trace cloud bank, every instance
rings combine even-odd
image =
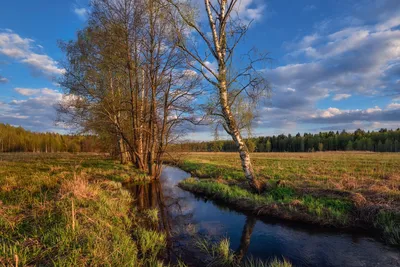
[[[389,127],[398,125],[400,120],[400,106],[397,101],[400,95],[400,13],[392,11],[400,9],[400,1],[386,0],[377,6],[376,2],[363,1],[362,11],[356,11],[362,8],[355,3],[353,17],[338,18],[334,20],[324,21],[317,25],[314,31],[297,39],[293,42],[285,45],[288,51],[285,57],[288,64],[264,71],[265,76],[271,83],[273,87],[272,97],[264,107],[256,124],[257,128],[266,130],[279,128],[279,132],[286,132],[313,127],[314,131],[341,127],[353,129],[360,127],[375,129],[370,127]],[[356,99],[360,96],[366,97],[371,100],[371,107],[363,110],[359,109],[344,110],[334,107],[323,109],[317,108],[319,101],[332,101],[331,105],[349,98]],[[393,101],[384,108],[374,107],[372,100],[377,98],[385,98]]]
[[[0,102],[0,122],[15,125],[21,125],[27,129],[41,132],[46,131],[60,131],[60,128],[56,127],[54,122],[56,117],[56,113],[55,106],[63,99],[63,95],[59,92],[55,90],[47,88],[31,89],[33,88],[15,88],[14,90],[23,98],[18,100],[13,100],[9,102]]]
[[[57,62],[49,56],[45,54],[36,53],[34,45],[35,41],[28,38],[24,38],[17,34],[9,30],[5,30],[7,31],[0,32],[0,54],[4,55],[10,58],[18,61],[32,68],[32,69],[35,74],[41,74],[50,77],[63,74],[65,70],[59,67]]]

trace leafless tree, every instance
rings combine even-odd
[[[177,33],[181,38],[178,46],[191,58],[190,66],[210,84],[217,96],[215,104],[211,103],[208,108],[208,113],[213,116],[218,117],[225,131],[230,135],[237,146],[240,155],[241,163],[245,176],[252,188],[259,192],[262,190],[262,183],[257,179],[253,169],[248,149],[242,135],[241,130],[249,126],[249,121],[252,117],[241,112],[246,107],[255,107],[259,99],[267,93],[269,89],[268,84],[257,70],[258,65],[267,60],[267,54],[259,54],[254,48],[245,55],[241,55],[240,61],[235,64],[238,59],[235,53],[239,44],[248,30],[251,23],[242,22],[236,10],[241,0],[220,0],[216,1],[204,0],[204,7],[207,19],[207,26],[201,25],[196,19],[195,13],[190,2],[167,0],[171,5],[175,7],[181,18],[192,30],[197,37],[194,42],[189,42],[190,39],[186,37],[187,33]],[[219,66],[216,70],[209,65],[210,60],[215,60]],[[202,47],[196,46],[198,40],[202,41]]]

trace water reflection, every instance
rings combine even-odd
[[[169,242],[170,259],[173,263],[176,258],[182,258],[191,266],[204,266],[204,256],[195,246],[196,239],[200,236],[210,236],[214,241],[226,237],[230,239],[231,247],[240,259],[250,256],[265,260],[277,257],[285,257],[296,266],[400,266],[400,255],[398,249],[386,246],[370,237],[357,233],[346,233],[335,230],[329,230],[314,226],[283,222],[266,218],[261,221],[249,214],[245,215],[217,202],[207,200],[182,190],[176,186],[179,181],[190,176],[185,172],[177,168],[165,167],[161,175],[160,181],[146,184],[128,185],[136,200],[137,208],[141,210],[150,208],[159,210],[160,220],[156,227],[167,234]]]
[[[191,261],[198,262],[195,258],[185,255],[195,253],[200,255],[201,253],[194,245],[195,241],[196,229],[192,223],[193,209],[188,200],[189,194],[176,187],[176,183],[168,177],[162,175],[160,180],[154,181],[149,183],[127,184],[126,186],[130,191],[135,200],[135,205],[138,211],[145,211],[149,209],[154,209],[158,211],[159,219],[157,225],[152,225],[151,221],[146,221],[148,227],[164,232],[167,236],[168,260],[174,263],[178,258],[183,258],[187,261]]]
[[[170,217],[168,213],[168,209],[160,181],[154,181],[156,182],[149,183],[133,184],[129,186],[131,193],[136,201],[136,208],[140,211],[151,209],[156,209],[158,212],[160,220],[158,221],[157,230],[166,232],[168,238],[171,234],[171,228]]]
[[[239,261],[243,259],[247,252],[249,248],[250,244],[251,236],[253,232],[254,227],[256,223],[256,219],[253,217],[247,217],[246,222],[243,228],[242,234],[239,247],[235,253]]]

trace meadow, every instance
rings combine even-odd
[[[129,165],[123,165],[103,154],[85,153],[80,154],[62,153],[0,153],[0,266],[21,266],[30,265],[53,266],[169,266],[166,256],[168,242],[166,234],[158,230],[158,210],[137,210],[134,197],[124,188],[124,183],[148,181],[148,177]],[[272,216],[285,219],[343,228],[363,227],[381,233],[385,242],[395,245],[400,244],[400,154],[388,153],[360,153],[328,152],[324,153],[252,153],[255,170],[259,178],[265,182],[266,190],[260,194],[252,192],[243,177],[237,153],[175,153],[173,159],[166,159],[167,163],[174,164],[191,173],[192,177],[180,183],[181,188],[205,195],[209,198],[218,199],[240,210],[253,212],[261,216]],[[200,242],[200,246],[210,255],[210,262],[227,266],[238,266],[235,256],[229,249],[229,240],[223,240],[219,243],[206,245]],[[244,266],[267,266],[263,263],[247,261]],[[289,263],[271,262],[268,266],[289,266]],[[178,266],[185,266],[183,262],[177,261]]]
[[[252,153],[253,166],[257,175],[266,185],[266,190],[260,194],[252,192],[248,187],[242,172],[239,157],[236,153],[176,153],[167,162],[177,165],[199,179],[191,178],[181,182],[180,186],[185,189],[197,193],[203,194],[210,198],[221,200],[239,209],[253,212],[259,215],[273,216],[285,219],[343,228],[359,228],[373,229],[382,234],[385,242],[396,245],[400,245],[400,154],[393,153],[347,152],[320,152],[316,153]]]
[[[57,153],[52,154],[36,153],[0,153],[0,266],[157,266],[162,266],[162,259],[166,244],[166,236],[149,226],[149,216],[138,212],[134,207],[134,200],[121,184],[132,179],[142,179],[146,177],[127,166],[120,165],[102,155]]]
[[[136,200],[126,187],[126,183],[144,183],[149,182],[148,176],[129,165],[123,165],[104,154],[86,153],[0,153],[0,266],[178,266],[187,266],[179,258],[170,263],[168,256],[168,238],[166,233],[159,230],[160,217],[158,209],[140,209],[136,204]],[[251,259],[241,263],[237,261],[234,252],[229,249],[229,241],[225,239],[216,244],[202,242],[198,248],[213,252],[207,255],[211,263],[218,262],[218,266],[269,266],[276,267],[291,266],[291,263],[274,260],[268,263]]]

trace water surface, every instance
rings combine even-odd
[[[400,266],[400,251],[396,248],[388,246],[364,233],[350,233],[339,230],[286,222],[265,218],[261,220],[251,215],[237,212],[219,203],[196,196],[177,187],[178,182],[191,176],[178,168],[165,166],[159,182],[139,185],[131,185],[130,189],[137,200],[138,208],[158,208],[161,218],[159,227],[169,235],[171,259],[182,257],[192,266],[203,266],[202,260],[204,256],[196,248],[195,241],[200,235],[216,240],[226,237],[230,240],[231,247],[239,256],[257,258],[265,260],[285,257],[295,266]]]

